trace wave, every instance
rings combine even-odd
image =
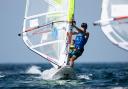
[[[86,75],[87,74],[82,74],[76,77],[79,79],[91,80],[91,77],[89,77],[93,75],[92,74]]]
[[[5,76],[5,74],[4,76],[0,70],[0,78],[6,77]]]
[[[27,69],[26,73],[29,74],[37,74],[41,75],[41,72],[40,67],[34,65],[32,66],[31,67]]]
[[[112,87],[114,88],[110,88],[113,89],[128,89],[128,87]]]
[[[0,79],[1,78],[5,77],[5,75],[0,75]]]

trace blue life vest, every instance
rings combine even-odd
[[[79,35],[78,33],[75,39],[75,45],[74,43],[75,47],[75,48],[80,49],[84,49],[84,45],[85,45],[88,39],[87,36],[86,37],[83,33],[79,33]]]

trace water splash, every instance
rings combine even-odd
[[[26,73],[31,74],[40,74],[41,76],[41,72],[40,67],[34,65],[30,67],[26,72]]]
[[[92,74],[86,75],[87,74],[84,74],[77,76],[79,80],[80,79],[91,80],[91,78],[89,76],[91,75],[92,77]]]
[[[5,76],[5,74],[4,76],[0,70],[0,78],[6,77]]]
[[[110,88],[113,89],[128,89],[124,87],[112,87],[114,88]]]
[[[0,75],[0,79],[1,78],[5,77],[5,75]]]

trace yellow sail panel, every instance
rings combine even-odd
[[[74,12],[75,4],[75,0],[69,0],[68,3],[69,3],[68,12],[68,19],[67,17],[68,21],[72,21],[74,17]]]
[[[64,0],[54,0],[57,4],[61,5]]]

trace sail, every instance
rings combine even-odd
[[[74,0],[26,0],[26,7],[24,23],[23,28],[23,39],[26,45],[33,51],[40,55],[46,59],[55,67],[61,66],[66,64],[68,60],[68,54],[69,46],[67,33],[71,31],[70,30],[71,25],[69,22],[73,19],[74,13],[74,4],[75,4]]]
[[[102,0],[102,5],[101,20],[100,20],[94,23],[99,23],[101,26],[102,30],[106,36],[107,36],[110,41],[119,47],[124,48],[122,49],[128,50],[128,9],[127,11],[128,7],[128,0]]]

